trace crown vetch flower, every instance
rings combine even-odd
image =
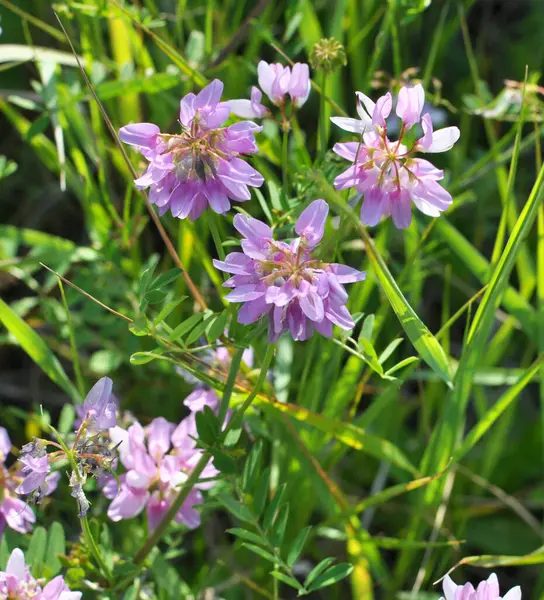
[[[197,94],[189,93],[180,101],[180,114],[181,134],[171,134],[161,133],[159,127],[150,123],[137,123],[120,128],[119,137],[123,142],[136,146],[150,163],[145,173],[134,181],[138,189],[150,188],[149,200],[158,207],[160,216],[170,210],[174,216],[183,219],[187,217],[193,221],[198,218],[209,204],[214,213],[225,214],[230,208],[230,200],[245,201],[251,198],[248,186],[259,187],[264,181],[262,175],[239,157],[244,154],[252,154],[258,151],[254,135],[263,128],[250,121],[242,121],[226,127],[220,127],[228,119],[230,112],[228,104],[220,101],[224,83],[216,79]]]
[[[64,580],[63,576],[58,576],[51,580],[42,589],[43,580],[36,580],[31,574],[29,568],[26,564],[24,554],[19,548],[15,548],[12,552],[8,560],[5,571],[0,571],[0,598],[14,600],[80,600],[82,593],[70,591]]]
[[[375,102],[360,92],[356,92],[358,101],[357,109],[360,119],[333,117],[332,121],[341,128],[362,135],[361,142],[338,143],[333,147],[334,152],[353,163],[347,170],[335,179],[334,185],[339,190],[354,187],[364,196],[360,219],[364,225],[376,225],[384,215],[392,217],[396,228],[405,228],[410,225],[412,216],[411,201],[425,215],[437,217],[452,204],[452,196],[437,182],[444,178],[443,171],[436,168],[429,161],[414,157],[415,152],[434,153],[450,150],[461,135],[457,127],[448,127],[434,132],[430,113],[421,116],[424,104],[424,90],[419,84],[413,87],[402,87],[399,93],[395,112],[402,122],[398,141],[389,141],[386,120],[391,112],[393,104],[391,93],[387,93]],[[424,135],[409,147],[403,143],[407,132],[420,122]]]
[[[253,86],[251,90],[251,95],[249,100],[245,99],[239,99],[226,101],[225,103],[229,108],[232,114],[244,118],[263,118],[270,114],[269,109],[261,103],[262,97],[262,92],[257,87]]]
[[[365,278],[365,273],[341,264],[330,264],[313,257],[312,252],[322,239],[329,208],[325,200],[315,200],[303,211],[296,223],[295,230],[300,237],[288,242],[274,240],[272,229],[259,220],[238,214],[234,219],[234,226],[244,236],[241,242],[243,252],[232,252],[222,261],[214,260],[215,267],[234,275],[223,285],[234,289],[225,298],[230,301],[244,303],[238,314],[238,322],[249,325],[265,315],[269,317],[269,341],[276,341],[283,332],[290,331],[293,339],[301,341],[310,338],[315,330],[327,337],[331,337],[333,323],[348,331],[355,325],[346,305],[348,296],[342,284],[360,281]]]
[[[311,88],[309,69],[308,65],[304,63],[295,63],[292,68],[286,67],[279,63],[274,63],[270,64],[262,60],[258,63],[258,79],[260,87],[269,98],[273,104],[280,106],[284,104],[286,95],[289,94],[291,100],[295,107],[300,108],[306,101],[309,95]]]
[[[475,590],[470,582],[463,585],[456,585],[450,577],[446,576],[443,581],[443,585],[444,597],[439,600],[442,600],[459,600],[521,600],[521,588],[518,586],[511,588],[502,598],[500,595],[499,585],[497,576],[493,572],[486,581],[481,581]]]
[[[116,427],[110,429],[111,440],[117,443],[121,462],[127,471],[120,476],[120,488],[114,478],[109,479],[103,489],[105,496],[112,500],[107,513],[110,519],[116,521],[133,518],[147,508],[148,528],[153,530],[169,507],[179,491],[180,486],[185,482],[202,455],[202,451],[196,448],[197,431],[194,415],[190,415],[176,426],[161,417],[154,419],[145,430],[139,423],[135,423],[126,430]],[[213,483],[199,483],[193,489],[175,517],[176,522],[183,523],[190,528],[196,528],[200,523],[200,516],[195,507],[204,501],[200,490],[209,488]],[[211,464],[202,473],[203,478],[214,477],[218,472]]]

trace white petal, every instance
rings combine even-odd
[[[432,138],[431,146],[425,151],[431,153],[442,152],[450,150],[460,137],[460,130],[456,127],[447,127],[434,132]]]
[[[503,600],[521,600],[522,595],[520,586],[516,586],[508,591],[503,598]]]
[[[349,132],[357,133],[361,134],[365,131],[365,127],[364,123],[360,120],[352,118],[336,117],[331,117],[330,120],[336,125],[342,129]]]
[[[9,575],[12,575],[21,580],[24,580],[26,575],[26,569],[25,560],[23,552],[19,548],[15,548],[12,552],[8,560],[5,572]]]
[[[443,581],[443,589],[446,600],[455,600],[456,591],[458,586],[455,584],[449,575],[446,575]]]

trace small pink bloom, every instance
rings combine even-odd
[[[364,280],[365,273],[340,265],[325,263],[314,258],[311,252],[322,240],[329,207],[325,201],[318,200],[311,203],[301,214],[294,229],[300,236],[289,243],[274,240],[272,231],[266,224],[247,216],[235,215],[234,226],[244,237],[242,244],[243,253],[235,252],[228,255],[224,261],[213,260],[216,268],[234,274],[224,285],[234,289],[225,297],[228,301],[244,303],[238,314],[238,322],[249,325],[264,316],[268,316],[270,342],[276,341],[283,332],[290,331],[294,340],[307,340],[316,330],[323,335],[331,338],[333,324],[348,330],[354,326],[353,319],[345,306],[348,296],[341,284]]]
[[[83,404],[83,413],[93,431],[100,432],[115,426],[116,422],[117,403],[115,398],[112,393],[113,381],[107,377],[103,377],[93,386],[87,395]]]
[[[299,108],[305,103],[309,95],[311,88],[309,69],[308,65],[304,63],[295,63],[292,68],[283,66],[279,63],[275,63],[269,64],[264,61],[260,61],[258,65],[258,79],[260,87],[263,91],[275,105],[282,105],[285,101],[285,97],[288,93],[295,107]]]
[[[396,141],[388,140],[386,120],[392,111],[392,98],[390,93],[383,96],[375,103],[363,94],[357,91],[359,120],[339,118],[331,119],[342,128],[362,135],[360,143],[352,142],[337,144],[333,147],[334,152],[351,162],[351,166],[335,179],[334,186],[340,190],[353,187],[364,197],[361,213],[361,220],[364,225],[374,226],[385,216],[391,216],[396,227],[400,229],[408,227],[411,222],[411,203],[415,204],[418,209],[426,215],[436,217],[449,207],[452,201],[451,195],[437,183],[443,178],[443,172],[437,169],[428,161],[413,157],[416,152],[440,152],[449,150],[459,138],[459,128],[450,127],[434,132],[430,115],[421,116],[424,102],[424,91],[420,84],[412,88],[404,87],[400,89],[396,112],[403,122],[400,139]],[[406,132],[420,120],[424,135],[410,147],[402,143]]]
[[[239,157],[244,154],[253,154],[257,152],[254,135],[263,128],[250,121],[244,121],[222,128],[231,111],[228,102],[220,102],[224,84],[218,78],[196,94],[189,93],[181,100],[179,117],[182,128],[181,134],[162,134],[157,126],[148,123],[132,124],[121,128],[119,134],[121,141],[136,146],[149,162],[146,172],[134,182],[138,189],[150,188],[149,201],[157,206],[161,215],[170,210],[175,217],[196,220],[208,206],[217,214],[224,214],[231,208],[230,200],[243,201],[250,199],[251,195],[248,187],[259,187],[265,179],[256,170]],[[261,110],[257,94],[252,93],[251,108]]]
[[[225,103],[230,109],[231,113],[243,118],[261,118],[267,116],[270,112],[268,108],[261,104],[262,96],[262,92],[257,87],[253,86],[251,90],[251,95],[250,100],[242,99],[226,101]]]

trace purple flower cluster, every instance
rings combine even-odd
[[[23,552],[19,548],[15,548],[12,552],[8,560],[5,571],[0,571],[0,600],[80,600],[82,593],[70,591],[64,580],[63,576],[58,576],[51,580],[42,588],[43,580],[35,580],[26,564]]]
[[[135,517],[146,508],[149,531],[153,530],[165,513],[201,457],[202,451],[196,448],[197,429],[194,414],[191,414],[176,426],[161,417],[155,419],[144,429],[137,421],[126,430],[116,426],[110,430],[110,436],[113,442],[118,445],[120,460],[127,471],[119,477],[120,487],[115,478],[109,478],[103,489],[104,495],[112,500],[107,513],[110,519],[118,521]],[[200,523],[200,515],[195,507],[204,501],[200,490],[209,488],[213,483],[201,483],[194,487],[175,517],[176,522],[185,524],[188,528],[196,528]],[[214,477],[218,472],[211,464],[202,473],[203,478]]]
[[[396,228],[405,228],[410,225],[412,216],[411,201],[425,215],[435,217],[448,208],[452,201],[451,195],[437,182],[444,178],[443,171],[436,168],[427,160],[413,157],[416,152],[435,153],[449,151],[461,135],[457,127],[448,127],[434,132],[430,113],[421,116],[424,104],[424,90],[419,83],[414,87],[404,87],[400,90],[395,112],[402,122],[398,141],[392,141],[388,138],[386,120],[392,111],[393,100],[390,92],[383,96],[375,103],[361,92],[357,92],[358,104],[357,109],[360,119],[333,117],[332,121],[341,128],[362,135],[360,142],[336,143],[333,151],[353,164],[335,179],[334,186],[340,190],[353,187],[364,197],[361,213],[362,224],[375,226],[383,216],[392,216]],[[409,146],[402,142],[415,124],[421,124],[423,135]]]
[[[518,586],[512,588],[501,598],[498,580],[497,576],[493,572],[486,581],[481,581],[476,589],[469,583],[462,585],[456,585],[450,577],[446,576],[443,581],[443,588],[445,600],[521,600],[521,588]],[[439,599],[444,600],[444,598]]]
[[[274,343],[284,331],[290,331],[294,340],[307,340],[316,330],[324,336],[331,337],[333,323],[347,331],[355,325],[346,305],[348,296],[342,284],[362,281],[366,274],[341,264],[330,264],[317,259],[312,252],[322,239],[329,208],[325,200],[316,200],[305,209],[297,220],[295,231],[300,236],[289,242],[274,240],[271,228],[263,222],[239,214],[234,217],[234,227],[244,236],[241,243],[243,252],[232,252],[222,261],[214,260],[215,267],[234,275],[223,285],[234,289],[226,297],[228,301],[245,303],[238,313],[239,322],[245,324],[253,323],[266,314],[269,318],[269,340]]]
[[[216,79],[197,94],[189,93],[181,100],[179,118],[182,130],[180,134],[161,133],[159,127],[150,123],[137,123],[120,128],[119,136],[123,142],[136,146],[149,162],[146,172],[134,182],[138,189],[150,188],[149,201],[156,204],[161,215],[170,209],[173,215],[181,219],[188,217],[192,221],[198,218],[208,205],[218,214],[225,214],[230,208],[230,200],[245,201],[251,198],[248,186],[260,187],[265,178],[239,156],[258,152],[254,135],[263,128],[250,121],[242,121],[226,127],[221,127],[230,116],[229,104],[220,101],[224,83]]]

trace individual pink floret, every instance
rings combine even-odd
[[[411,202],[425,215],[437,217],[451,205],[452,197],[438,182],[444,178],[444,172],[436,168],[429,161],[414,157],[416,152],[435,153],[450,150],[461,135],[457,127],[449,127],[434,132],[430,113],[421,116],[424,103],[424,90],[420,84],[413,87],[402,87],[399,93],[395,112],[402,122],[398,141],[390,141],[387,135],[387,120],[392,110],[393,100],[389,92],[375,102],[360,92],[356,93],[358,101],[357,108],[360,119],[333,117],[332,121],[341,128],[361,135],[361,142],[337,143],[332,150],[353,164],[335,179],[334,186],[339,190],[353,187],[364,197],[361,213],[361,220],[364,225],[375,226],[383,216],[392,216],[396,228],[405,228],[410,225],[412,217]],[[409,146],[403,143],[409,130],[420,122],[424,135]]]
[[[292,68],[284,66],[279,63],[267,63],[261,60],[258,65],[258,78],[259,84],[262,90],[269,98],[273,104],[280,106],[284,104],[286,95],[289,95],[295,107],[300,108],[306,101],[309,95],[311,88],[309,69],[308,65],[304,63],[295,63]]]
[[[446,576],[443,581],[443,585],[444,597],[439,600],[442,600],[459,600],[521,600],[521,588],[518,586],[511,588],[502,598],[500,594],[498,579],[493,572],[486,581],[481,581],[476,589],[469,582],[462,585],[456,585],[450,577]]]
[[[230,208],[232,200],[243,202],[251,198],[249,187],[260,187],[265,179],[240,156],[257,152],[255,134],[263,128],[250,121],[242,121],[226,127],[221,127],[231,114],[228,103],[220,101],[224,83],[216,79],[197,94],[189,93],[180,102],[180,123],[183,131],[179,134],[163,134],[156,125],[149,123],[137,123],[120,128],[119,137],[123,142],[136,146],[149,162],[148,170],[134,182],[138,189],[150,188],[149,201],[157,205],[160,216],[170,210],[174,216],[183,219],[187,217],[192,221],[198,218],[208,205],[218,214],[225,214]]]
[[[330,264],[319,260],[312,255],[312,251],[322,239],[329,208],[325,200],[315,200],[303,211],[296,224],[295,229],[299,236],[290,242],[276,241],[269,226],[259,220],[239,214],[234,217],[234,226],[243,236],[241,243],[243,252],[232,252],[222,261],[214,260],[215,267],[234,275],[223,285],[234,289],[224,298],[229,301],[244,303],[238,314],[238,322],[248,325],[265,316],[269,319],[269,340],[274,343],[283,332],[289,331],[294,340],[303,341],[312,336],[315,330],[327,337],[332,337],[333,323],[345,330],[351,329],[355,324],[346,305],[348,296],[342,284],[362,281],[366,274],[341,264]]]

